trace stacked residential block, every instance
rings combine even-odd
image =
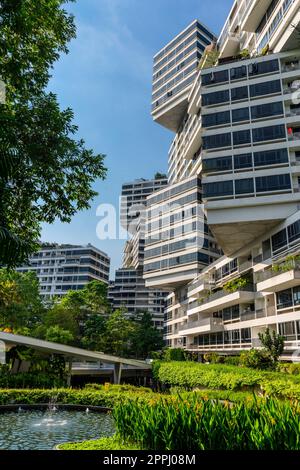
[[[258,333],[269,327],[285,337],[285,356],[290,357],[299,349],[300,341],[300,0],[241,0],[235,1],[218,40],[196,20],[158,54],[170,55],[181,46],[184,50],[195,25],[211,43],[202,53],[195,76],[189,82],[186,77],[176,84],[182,90],[169,100],[159,103],[152,111],[153,118],[162,125],[176,132],[169,153],[169,186],[148,197],[148,212],[144,275],[147,286],[165,285],[171,290],[166,311],[165,338],[168,345],[199,352],[215,351],[230,354],[259,345]],[[157,54],[154,59],[154,78],[157,71]]]
[[[114,309],[123,309],[127,311],[129,317],[134,318],[140,312],[147,311],[152,315],[153,323],[158,329],[163,329],[164,314],[168,292],[159,288],[146,287],[143,275],[144,264],[145,230],[144,226],[145,220],[146,201],[147,196],[162,188],[168,184],[167,178],[159,178],[149,180],[141,179],[122,185],[121,214],[121,224],[124,229],[128,231],[130,237],[125,246],[123,256],[123,266],[116,271],[114,281],[110,283],[109,292],[109,297],[111,304]]]
[[[35,272],[39,281],[40,289],[40,293],[44,300],[48,300],[53,297],[61,297],[66,294],[68,290],[79,290],[85,287],[86,284],[94,280],[101,281],[108,285],[109,281],[110,259],[107,254],[91,245],[84,246],[72,245],[63,245],[47,243],[42,245],[40,250],[31,257],[28,264],[16,269],[20,272],[26,272],[31,271]]]

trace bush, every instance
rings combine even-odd
[[[240,355],[236,355],[238,356],[228,356],[224,357],[224,364],[237,366],[240,365]]]
[[[172,349],[173,348],[169,348],[164,351],[163,360],[166,361],[185,361],[185,355],[184,350],[180,348],[176,348]]]
[[[58,450],[88,450],[86,451],[95,450],[141,450],[137,445],[127,444],[119,440],[116,436],[111,436],[113,437],[108,437],[89,441],[85,441],[76,443],[70,443],[62,444],[58,446]]]
[[[0,392],[0,405],[19,404],[33,404],[54,402],[58,404],[69,404],[91,406],[97,406],[111,408],[118,403],[122,403],[128,400],[133,400],[139,397],[142,400],[146,401],[152,398],[156,394],[152,393],[128,392],[120,390],[105,391],[105,390],[99,391],[88,389],[83,390],[67,389],[56,389],[40,390],[42,389],[10,390],[2,389]]]
[[[142,448],[159,451],[175,451],[220,450],[300,450],[299,430],[300,426],[300,405],[296,403],[285,403],[278,400],[262,400],[258,402],[233,404],[216,402],[209,400],[200,401],[195,394],[187,399],[179,396],[169,399],[160,397],[150,402],[141,404],[139,400],[128,402],[117,407],[113,410],[117,431],[117,438],[136,443]]]
[[[280,372],[289,374],[293,375],[297,375],[300,374],[300,364],[298,363],[279,363],[277,367],[277,370]]]
[[[204,354],[204,360],[209,363],[215,364],[224,363],[224,361],[225,357],[218,354],[214,352],[210,352],[212,353],[208,353]]]
[[[271,354],[264,350],[251,349],[250,351],[245,351],[241,353],[240,358],[240,364],[245,367],[249,367],[249,368],[265,370],[270,369],[268,370],[274,369],[275,366]]]
[[[265,394],[285,398],[295,398],[300,399],[300,376],[296,375],[289,375],[284,373],[265,371],[227,365],[213,364],[198,364],[190,362],[182,363],[177,362],[165,363],[157,362],[155,366],[155,373],[157,380],[170,387],[180,387],[186,390],[193,390],[199,388],[205,388],[236,391],[258,391]]]
[[[133,385],[127,384],[117,385],[119,384],[112,384],[108,382],[104,384],[98,384],[94,383],[85,385],[84,390],[89,390],[106,391],[119,393],[123,392],[144,393],[152,393],[152,390],[150,388],[142,387],[138,387]]]
[[[53,374],[54,373],[38,372],[32,372],[12,374],[7,366],[0,366],[0,388],[41,388],[53,388],[62,387],[66,386],[66,379]]]

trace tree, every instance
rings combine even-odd
[[[106,319],[102,315],[96,314],[90,314],[84,324],[83,329],[83,335],[81,339],[82,344],[84,348],[91,350],[98,351],[102,351],[105,346],[105,337],[107,329],[106,328]]]
[[[28,328],[30,329],[41,321],[44,312],[44,308],[42,302],[39,292],[39,284],[35,273],[31,272],[21,273],[4,269],[0,269],[0,327],[4,328],[7,327],[13,329]]]
[[[59,327],[72,333],[73,337],[77,337],[78,339],[79,333],[79,326],[76,320],[76,313],[71,309],[64,308],[59,304],[55,304],[52,308],[48,310],[43,320],[43,328],[48,329],[52,327]]]
[[[147,311],[143,312],[139,312],[135,320],[136,328],[132,335],[132,351],[134,355],[138,358],[144,359],[148,357],[150,353],[162,349],[164,344],[163,339],[162,333],[153,325],[153,320],[151,314]]]
[[[157,172],[154,177],[156,179],[154,180],[163,179],[167,179],[167,175],[164,173]]]
[[[267,328],[264,333],[258,333],[258,335],[259,339],[266,350],[270,355],[273,361],[274,362],[278,362],[279,357],[282,355],[284,348],[284,338],[278,334],[273,330],[272,329],[272,333],[271,333],[269,328]]]
[[[90,311],[97,313],[107,313],[109,309],[109,303],[107,297],[108,293],[107,292],[107,285],[100,281],[95,280],[88,283],[83,290],[83,295],[85,303],[86,308]]]
[[[104,179],[106,175],[104,164],[104,156],[86,148],[83,140],[76,140],[77,127],[73,122],[73,113],[71,109],[60,110],[55,94],[46,91],[49,82],[51,69],[62,53],[68,53],[67,43],[76,36],[74,20],[61,6],[69,0],[0,0],[0,63],[1,77],[6,87],[6,102],[0,105],[0,248],[0,265],[14,266],[25,261],[28,255],[37,249],[41,223],[46,222],[51,223],[57,218],[64,222],[69,222],[76,211],[89,208],[90,200],[98,194],[92,188],[92,184],[97,178]]]
[[[104,341],[104,352],[112,354],[119,356],[127,356],[130,352],[131,343],[131,339],[135,331],[136,327],[134,322],[126,318],[124,310],[117,310],[111,314],[106,323],[106,331]]]
[[[70,344],[74,341],[74,337],[72,333],[69,331],[64,329],[57,325],[58,326],[53,326],[48,328],[46,332],[45,339],[48,341],[63,344]]]

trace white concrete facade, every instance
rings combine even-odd
[[[210,257],[207,267],[198,266],[186,257],[187,263],[181,268],[180,257],[171,266],[164,260],[171,257],[162,251],[164,244],[160,239],[153,245],[151,236],[164,231],[163,217],[155,219],[152,210],[159,206],[158,201],[148,198],[149,223],[157,229],[150,233],[150,246],[146,243],[146,284],[154,286],[165,282],[171,289],[166,310],[165,337],[168,345],[199,352],[216,351],[229,355],[259,345],[258,334],[268,326],[278,332],[285,338],[287,356],[300,347],[300,93],[300,51],[299,46],[300,0],[235,0],[216,45],[206,49],[205,56],[188,91],[187,104],[169,151],[169,189],[198,177],[199,199],[210,240],[219,251],[215,258]],[[192,228],[191,237],[203,239],[203,230],[197,223]],[[183,246],[180,256],[184,258],[192,248]],[[175,120],[179,116],[174,103]]]
[[[94,280],[101,281],[108,285],[109,281],[110,259],[106,253],[91,245],[82,246],[74,245],[61,245],[48,243],[42,245],[40,250],[30,258],[29,263],[16,269],[20,272],[26,272],[31,271],[35,272],[39,281],[41,295],[44,300],[48,300],[53,297],[62,297],[70,290],[80,290],[90,282]]]

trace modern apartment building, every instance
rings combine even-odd
[[[166,298],[169,293],[158,289],[150,289],[145,286],[145,282],[143,279],[143,273],[141,269],[127,268],[121,268],[116,271],[115,276],[115,280],[109,285],[109,299],[113,309],[125,309],[128,313],[128,317],[135,318],[138,312],[147,311],[152,315],[154,325],[159,329],[163,329],[164,312],[166,305]]]
[[[201,23],[195,20],[184,30],[164,47],[154,56],[153,73],[152,104],[152,115],[155,120],[169,129],[176,132],[185,114],[189,91],[196,77],[198,65],[205,48],[217,38]]]
[[[135,235],[141,214],[144,212],[146,203],[147,196],[151,195],[155,191],[160,189],[168,184],[167,178],[160,177],[147,180],[142,178],[122,185],[120,212],[120,221],[122,228],[132,235]]]
[[[155,286],[165,281],[172,288],[166,312],[165,337],[167,344],[173,347],[183,347],[201,353],[215,351],[231,354],[244,349],[259,346],[258,333],[268,326],[283,335],[286,341],[285,355],[289,356],[300,347],[300,311],[298,299],[300,288],[300,153],[300,0],[236,0],[218,40],[205,50],[194,78],[189,87],[186,106],[169,151],[169,187],[148,198],[148,226],[154,226],[158,194],[170,191],[169,198],[163,198],[166,203],[170,202],[173,189],[197,179],[199,204],[202,209],[202,225],[194,224],[190,236],[205,241],[208,257],[205,267],[195,264],[195,254],[189,259],[191,246],[173,245],[172,249],[182,247],[181,253],[170,264],[170,247],[159,242],[154,245],[159,250],[152,251],[152,229],[146,242],[145,257],[145,273],[146,285]],[[155,120],[167,127],[165,119],[153,114]],[[164,229],[162,219],[155,227],[160,234]],[[172,111],[171,102],[165,113],[167,121]],[[180,274],[181,260],[187,260],[186,266]],[[157,254],[162,258],[149,262]],[[174,103],[175,120],[178,114]],[[198,245],[198,253],[205,253]],[[171,223],[168,229],[173,236]]]
[[[123,255],[123,267],[115,272],[115,280],[109,284],[109,299],[113,308],[116,309],[122,308],[127,311],[129,317],[135,317],[140,311],[148,311],[152,316],[154,325],[159,329],[163,329],[164,312],[166,305],[166,298],[169,292],[159,288],[154,288],[146,287],[143,277],[145,249],[145,222],[146,200],[147,196],[158,191],[167,185],[167,179],[161,177],[151,180],[139,179],[131,183],[127,183],[122,186],[122,191],[123,205],[121,205],[121,225],[129,232],[130,238],[125,245]]]
[[[45,301],[53,297],[62,297],[68,290],[77,290],[81,289],[88,283],[94,280],[101,281],[108,285],[109,281],[110,259],[107,254],[89,244],[88,246],[63,245],[47,243],[42,245],[40,250],[30,258],[29,263],[16,269],[20,272],[34,271],[38,278],[40,286],[40,293]]]

